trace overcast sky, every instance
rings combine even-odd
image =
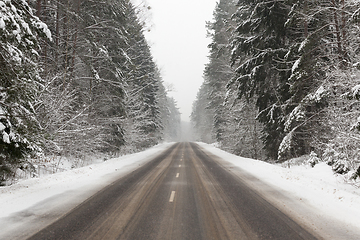
[[[181,112],[183,121],[189,121],[189,117],[191,113],[192,104],[195,99],[199,88],[203,81],[203,74],[204,66],[208,61],[207,55],[209,55],[207,46],[210,42],[210,39],[206,38],[206,21],[211,21],[217,0],[146,0],[146,2],[151,8],[147,14],[150,30],[145,35],[150,45],[155,61],[160,68],[165,85],[172,84],[175,90],[169,94],[174,97]]]

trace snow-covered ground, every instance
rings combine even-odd
[[[227,153],[210,145],[199,143],[200,146],[221,158],[220,162],[227,168],[235,174],[240,173],[249,173],[249,184],[260,190],[268,191],[267,196],[270,202],[293,216],[298,220],[307,223],[308,227],[319,233],[327,239],[360,239],[360,189],[345,183],[341,176],[335,176],[330,167],[323,163],[317,165],[313,168],[305,166],[296,166],[289,168],[285,168],[260,161],[243,158]],[[0,224],[3,228],[0,232],[0,239],[7,239],[7,234],[17,232],[15,239],[21,239],[27,228],[40,229],[43,225],[56,220],[66,210],[73,208],[100,189],[112,182],[117,178],[130,172],[142,165],[154,156],[171,145],[171,143],[159,145],[140,153],[125,156],[80,168],[37,178],[24,180],[10,186],[0,188]],[[266,186],[272,186],[275,191],[266,190]]]

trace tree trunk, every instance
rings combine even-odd
[[[335,29],[336,32],[335,33],[337,41],[337,51],[340,63],[342,64],[343,58],[343,52],[341,38],[340,28],[339,23],[337,11],[337,3],[336,5],[335,0],[332,0],[333,14]]]
[[[73,53],[71,66],[72,72],[72,74],[75,66],[75,59],[77,44],[79,28],[79,22],[80,21],[76,20],[75,33],[73,47]],[[76,6],[77,10],[76,10],[77,15],[80,15],[80,0],[76,0],[77,8]]]
[[[41,1],[43,0],[37,0],[37,5],[36,9],[37,9],[36,15],[40,20],[41,6]]]
[[[56,28],[56,32],[55,43],[55,64],[58,65],[59,48],[60,28],[60,4],[58,0],[57,2],[56,19],[56,25],[55,23]]]
[[[346,24],[345,7],[345,0],[342,0],[342,14],[341,21],[342,19],[341,30],[342,34],[343,50],[343,57],[345,61],[348,57],[347,48],[346,49],[347,43],[347,39]]]
[[[304,10],[305,14],[303,15],[305,15],[304,24],[304,34],[305,40],[308,36],[308,24],[307,19],[306,17],[308,13],[307,14],[308,8],[308,4],[307,0],[305,0],[304,6]]]

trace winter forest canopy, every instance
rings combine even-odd
[[[219,0],[214,13],[214,19],[207,26],[212,42],[209,46],[210,52],[209,61],[204,72],[204,82],[193,105],[192,122],[198,140],[210,143],[216,142],[220,147],[237,155],[271,161],[283,162],[289,159],[307,155],[310,162],[315,165],[317,161],[325,161],[338,173],[353,172],[353,178],[359,177],[360,115],[360,2],[353,0],[278,0],[271,1],[254,0]]]
[[[83,159],[89,156],[115,155],[143,150],[165,140],[177,140],[180,133],[180,114],[174,99],[168,97],[158,68],[152,57],[149,46],[144,36],[145,24],[140,16],[141,10],[133,6],[130,0],[0,0],[0,183],[12,176],[17,169],[33,169],[36,165],[53,157]],[[310,163],[325,161],[338,173],[353,172],[353,178],[359,177],[360,107],[360,2],[353,0],[239,0],[219,0],[215,10],[213,21],[207,23],[208,35],[211,39],[209,61],[204,70],[204,80],[194,104],[191,119],[196,140],[217,144],[226,151],[246,157],[279,162],[306,155]]]
[[[118,154],[139,151],[154,145],[164,140],[176,140],[179,134],[180,122],[180,114],[175,101],[167,95],[159,70],[154,62],[148,45],[143,34],[144,24],[138,16],[139,10],[135,8],[129,0],[0,0],[0,183],[13,174],[16,169],[33,168],[36,162],[46,161],[50,156],[61,156],[75,158],[83,158],[90,155],[103,154]]]

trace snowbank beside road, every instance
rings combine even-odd
[[[0,218],[7,217],[14,213],[20,212],[33,206],[47,199],[57,196],[61,200],[61,194],[72,191],[76,191],[72,195],[76,202],[84,200],[93,193],[110,183],[120,176],[130,172],[146,162],[152,157],[169,147],[172,143],[158,145],[143,152],[128,155],[113,159],[108,160],[100,164],[96,164],[90,165],[80,168],[32,179],[23,180],[13,185],[4,187],[0,187]]]

